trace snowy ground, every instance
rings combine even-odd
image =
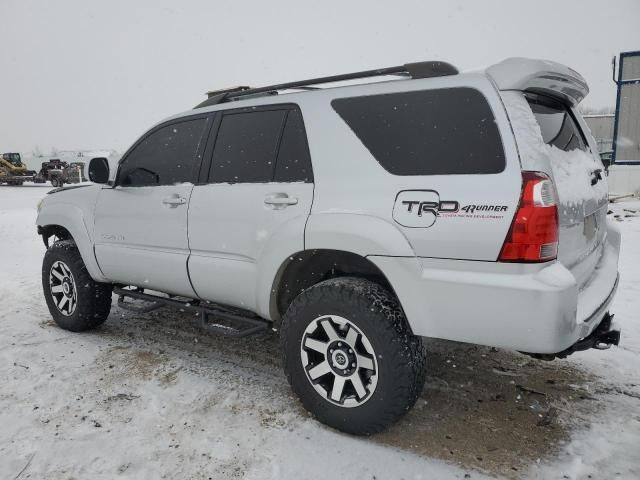
[[[592,351],[577,354],[567,360],[545,363],[516,353],[441,341],[429,341],[428,382],[417,405],[402,422],[383,434],[366,439],[347,436],[328,429],[309,418],[292,395],[281,371],[276,335],[263,335],[240,341],[203,334],[187,315],[160,310],[142,315],[123,312],[114,305],[109,321],[94,333],[74,334],[61,330],[52,323],[41,294],[40,264],[44,249],[34,227],[36,201],[49,189],[42,186],[0,187],[0,432],[0,478],[93,478],[301,478],[434,479],[463,478],[640,478],[640,201],[612,205],[623,233],[620,286],[613,310],[623,327],[622,346],[604,352]]]

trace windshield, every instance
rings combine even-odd
[[[21,158],[19,153],[6,153],[4,154],[3,155],[3,159],[17,166],[22,166]]]

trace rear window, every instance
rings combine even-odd
[[[526,97],[533,113],[541,129],[543,139],[546,144],[554,146],[563,151],[569,151],[577,149],[584,151],[588,150],[587,144],[581,131],[571,111],[563,104],[545,96],[528,94]]]
[[[501,140],[494,116],[486,99],[479,91],[471,88],[451,88],[335,99],[331,105],[384,169],[395,175],[484,174],[500,173],[505,167],[505,158]]]

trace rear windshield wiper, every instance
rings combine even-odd
[[[591,174],[592,175],[591,182],[591,186],[596,185],[599,181],[603,179],[602,174],[602,169],[594,169]]]

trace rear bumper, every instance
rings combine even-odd
[[[505,264],[494,262],[478,262],[371,256],[371,260],[384,272],[397,294],[414,333],[423,336],[500,347],[533,353],[552,354],[563,352],[591,333],[602,321],[608,310],[617,289],[620,236],[617,230],[610,229],[600,260],[589,282],[579,289],[576,280],[569,270],[557,263],[539,265]]]
[[[550,354],[543,354],[523,352],[528,354],[536,358],[544,360],[552,360],[558,358],[564,358],[578,351],[587,350],[593,348],[603,350],[610,348],[613,345],[618,345],[620,340],[621,332],[613,323],[613,315],[606,312],[593,331],[588,336],[581,339],[563,351]]]

